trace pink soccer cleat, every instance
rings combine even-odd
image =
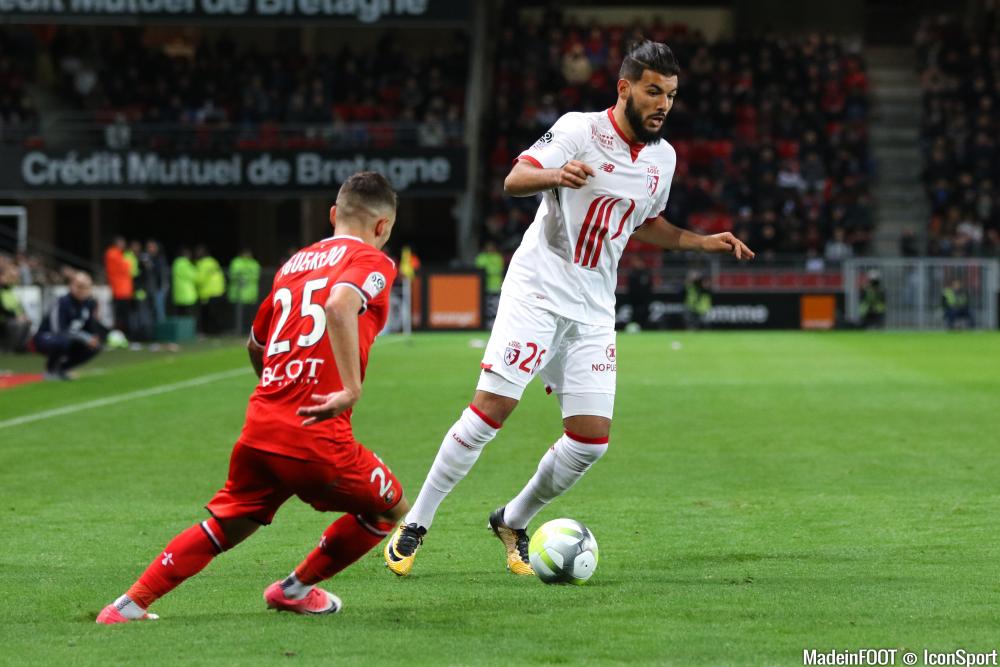
[[[333,614],[339,612],[342,607],[342,602],[339,597],[319,588],[314,587],[303,599],[294,599],[286,597],[279,580],[269,586],[265,591],[263,596],[268,607],[280,611],[288,611],[300,614],[317,615]]]
[[[96,619],[96,623],[109,625],[114,624],[125,623],[134,621],[155,620],[159,619],[158,615],[150,613],[145,613],[141,618],[132,619],[125,617],[114,604],[109,604],[99,613]]]

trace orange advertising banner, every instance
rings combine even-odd
[[[801,329],[832,329],[835,325],[836,299],[834,295],[802,295],[800,304],[801,324]]]
[[[481,273],[447,273],[433,274],[423,276],[427,283],[427,326],[431,329],[481,329],[483,325],[483,279]]]

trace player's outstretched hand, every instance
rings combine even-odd
[[[733,254],[736,259],[753,259],[755,254],[749,247],[730,232],[721,233],[704,237],[702,243],[702,249],[704,252]]]
[[[340,391],[329,394],[314,394],[310,397],[317,405],[299,407],[296,414],[307,418],[302,422],[302,426],[309,426],[318,422],[333,418],[351,408],[357,401],[359,397],[354,393],[346,391]]]
[[[577,160],[570,160],[561,167],[558,173],[557,187],[565,187],[573,189],[578,189],[584,186],[588,176],[594,176],[595,172],[589,165]]]

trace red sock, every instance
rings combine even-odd
[[[331,577],[347,567],[373,548],[386,536],[392,532],[395,524],[386,522],[370,523],[356,515],[344,515],[328,527],[318,547],[312,551],[296,569],[295,574],[301,583],[311,585]]]
[[[158,599],[172,590],[182,582],[201,571],[215,556],[229,548],[220,526],[214,517],[190,527],[173,538],[128,591],[126,595],[140,607],[147,608]]]

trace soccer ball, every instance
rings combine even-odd
[[[529,543],[529,561],[536,575],[545,583],[569,583],[582,585],[594,574],[598,560],[598,546],[595,538],[588,528],[578,521],[566,518],[548,521],[535,531]]]
[[[106,344],[109,349],[124,349],[128,348],[129,343],[122,331],[115,329],[109,332],[106,339]]]

